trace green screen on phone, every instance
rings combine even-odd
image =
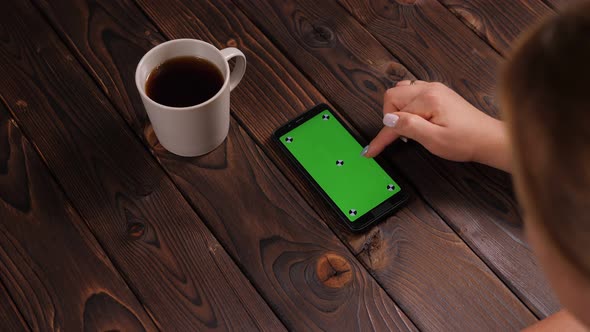
[[[281,141],[289,151],[349,220],[353,222],[400,191],[400,187],[375,160],[361,156],[360,153],[363,148],[341,123],[334,116],[329,110],[324,110],[295,128],[280,137]]]

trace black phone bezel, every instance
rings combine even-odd
[[[364,140],[354,133],[333,109],[329,105],[321,103],[315,106],[304,113],[289,121],[274,132],[273,137],[277,142],[282,150],[300,173],[307,179],[329,205],[332,209],[351,231],[356,232],[361,231],[397,210],[409,199],[409,195],[402,185],[406,181],[399,181],[393,176],[391,168],[380,158],[374,158],[377,163],[389,174],[400,187],[400,191],[377,206],[353,222],[350,221],[307,171],[291,153],[280,140],[281,136],[294,129],[325,110],[329,110],[336,119],[363,147],[365,145]]]

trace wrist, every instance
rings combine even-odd
[[[484,125],[485,130],[482,130],[479,136],[479,144],[476,144],[473,161],[487,165],[507,172],[511,172],[512,164],[512,157],[510,147],[509,137],[506,125],[501,121],[489,117],[489,122]]]

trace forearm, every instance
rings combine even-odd
[[[523,332],[546,332],[555,331],[582,332],[589,330],[585,327],[578,321],[568,312],[566,310],[562,310],[557,313],[523,330]]]
[[[474,153],[474,161],[511,173],[512,169],[512,155],[508,133],[505,123],[495,119],[491,119],[486,125],[487,128],[482,128],[482,133],[478,140],[480,144],[476,144],[477,147]]]

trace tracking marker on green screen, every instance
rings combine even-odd
[[[401,190],[399,185],[379,166],[375,160],[359,156],[362,147],[333,115],[327,109],[280,137],[281,141],[343,213],[351,222],[356,220]]]

